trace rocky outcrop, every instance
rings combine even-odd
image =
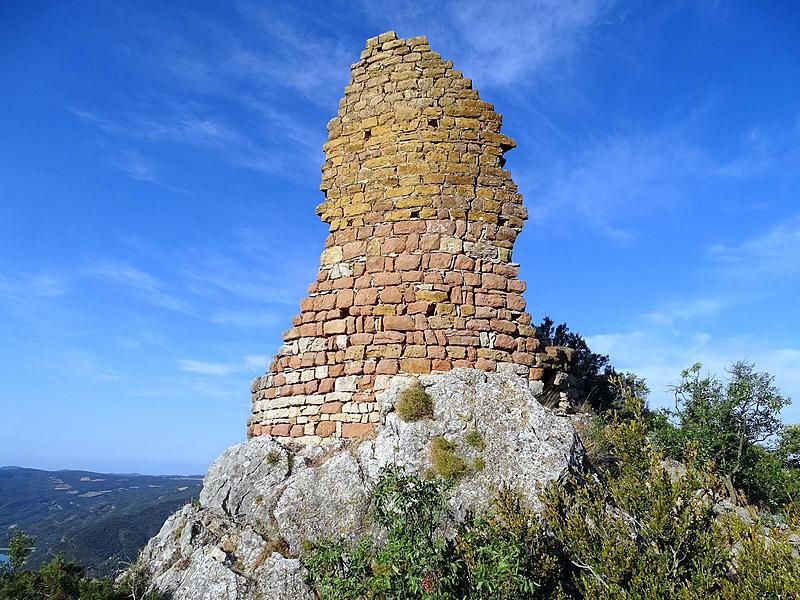
[[[340,440],[326,446],[304,446],[295,451],[268,436],[260,436],[226,450],[210,467],[198,505],[188,505],[170,518],[142,552],[141,564],[152,573],[155,588],[172,594],[173,600],[283,598],[310,598],[300,557],[304,542],[332,538],[354,539],[363,534],[374,534],[370,517],[370,493],[383,468],[397,466],[412,474],[425,475],[431,472],[431,442],[444,437],[467,467],[462,478],[448,490],[452,519],[458,523],[468,511],[481,512],[504,484],[518,490],[535,504],[539,487],[565,477],[582,458],[582,447],[568,418],[555,414],[537,401],[542,385],[513,374],[487,373],[473,369],[457,369],[448,373],[424,376],[419,379],[433,402],[433,415],[410,423],[400,419],[394,407],[402,391],[417,379],[397,375],[378,398],[381,409],[379,425],[373,438],[348,442]]]

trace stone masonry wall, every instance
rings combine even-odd
[[[380,418],[374,395],[397,373],[419,374],[469,367],[490,371],[510,371],[533,380],[565,381],[559,373],[569,359],[566,348],[541,347],[522,296],[526,284],[517,278],[519,265],[511,262],[513,244],[528,213],[505,165],[503,154],[516,144],[500,132],[501,118],[452,64],[431,50],[424,36],[400,40],[392,31],[370,39],[353,69],[337,116],[329,122],[321,189],[326,197],[316,210],[330,227],[316,282],[312,284],[267,374],[254,380],[248,435],[286,436],[310,444],[329,437],[356,437],[369,434]]]

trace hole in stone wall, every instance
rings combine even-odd
[[[432,127],[437,128],[439,125],[439,120],[435,118],[431,118],[433,119],[428,119],[428,125]]]
[[[364,139],[366,140],[370,139],[371,135],[371,130],[368,129],[364,131]]]
[[[499,167],[502,168],[505,166],[506,162],[506,161],[505,157],[501,156],[499,159]]]

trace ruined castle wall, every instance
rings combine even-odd
[[[424,37],[399,39],[391,32],[369,40],[359,62],[352,66],[352,75],[337,116],[329,122],[321,188],[325,196],[317,211],[330,226],[316,282],[312,284],[267,374],[253,380],[253,402],[248,434],[292,437],[308,444],[330,437],[355,437],[370,433],[380,417],[374,395],[395,373],[422,374],[462,367],[514,372],[533,380],[553,379],[565,358],[563,349],[543,348],[536,336],[522,294],[526,285],[517,278],[519,266],[511,261],[513,244],[528,214],[509,172],[503,169],[504,155],[515,143],[500,132],[501,118],[451,63],[432,51]]]

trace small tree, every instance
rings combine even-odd
[[[33,550],[35,545],[35,539],[24,532],[20,530],[15,533],[9,544],[9,562],[12,570],[16,571],[21,568]]]
[[[700,362],[682,372],[680,382],[671,388],[675,396],[675,409],[663,411],[675,427],[665,427],[656,433],[665,449],[676,458],[680,458],[688,446],[696,447],[700,459],[713,462],[718,473],[735,484],[744,487],[754,501],[767,501],[786,494],[786,478],[776,478],[786,464],[769,447],[769,442],[783,441],[787,458],[796,456],[797,436],[782,437],[784,428],[779,417],[780,410],[790,402],[773,384],[774,378],[771,374],[757,372],[753,364],[735,361],[728,370],[729,378],[723,381],[713,376],[702,374]]]

